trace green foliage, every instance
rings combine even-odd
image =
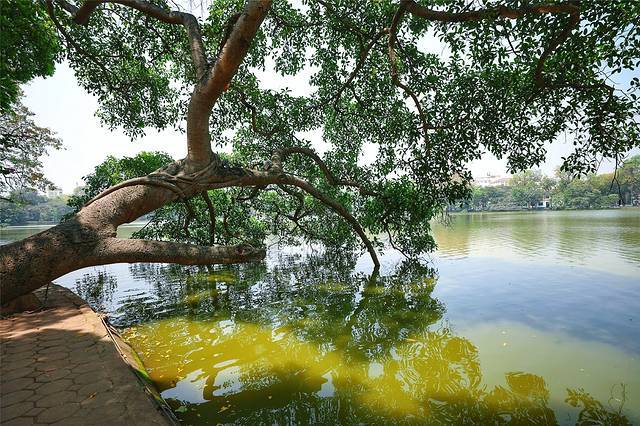
[[[599,175],[591,174],[580,179],[574,179],[559,171],[558,179],[552,195],[553,199],[553,207],[556,209],[575,209],[608,208],[617,206],[620,204],[634,204],[634,195],[628,192],[622,187],[618,188],[613,173]],[[637,182],[640,178],[634,176],[629,182],[635,181]],[[627,173],[624,166],[619,171]]]
[[[61,26],[73,43],[64,53],[75,73],[80,85],[98,99],[100,107],[96,115],[111,129],[119,127],[132,138],[144,135],[144,127],[162,129],[178,125],[186,111],[187,97],[195,80],[195,73],[190,62],[188,42],[181,27],[162,23],[131,8],[108,3],[101,6],[99,13],[92,14],[88,26],[74,25],[67,14],[59,10],[56,16]],[[170,10],[169,1],[153,1],[160,6]]]
[[[620,205],[640,205],[640,155],[636,155],[623,162],[615,173],[597,174],[590,174],[579,179],[559,170],[555,179],[543,175],[538,171],[528,170],[514,175],[508,186],[494,187],[473,187],[472,196],[465,208],[476,210],[517,210],[523,208],[535,207],[544,198],[550,198],[552,209],[600,209],[616,207]]]
[[[45,178],[42,169],[42,157],[47,155],[47,149],[62,149],[62,144],[50,129],[37,126],[32,119],[33,114],[19,102],[12,104],[12,110],[0,112],[0,197],[16,202],[22,202],[21,198],[15,196],[38,190],[42,191],[55,188],[52,182]]]
[[[540,171],[527,170],[515,175],[514,175],[510,182],[511,187],[512,197],[515,203],[521,206],[533,207],[546,195],[548,196],[550,191],[553,186],[553,181],[549,178],[543,175]]]
[[[505,210],[514,209],[516,205],[512,197],[512,192],[511,187],[505,186],[497,186],[478,187],[474,186],[472,196],[469,202],[469,207],[475,210]]]
[[[372,234],[388,231],[401,249],[411,255],[433,248],[427,222],[445,206],[469,197],[471,176],[467,165],[487,151],[506,160],[511,173],[540,164],[546,157],[545,144],[568,134],[576,149],[565,160],[561,170],[573,176],[592,173],[602,157],[620,159],[629,149],[640,145],[638,79],[609,90],[610,79],[621,73],[635,73],[640,66],[640,1],[580,1],[580,22],[562,42],[546,53],[570,21],[567,14],[530,13],[516,19],[496,18],[473,22],[437,23],[406,13],[397,30],[396,61],[390,63],[386,32],[398,7],[398,1],[359,2],[336,0],[321,3],[305,0],[300,7],[276,0],[230,87],[215,104],[210,127],[212,143],[218,147],[231,146],[234,160],[242,165],[261,164],[278,148],[289,146],[314,146],[310,133],[322,138],[323,160],[338,178],[354,180],[382,196],[369,198],[349,189],[331,187],[314,162],[294,156],[286,160],[285,171],[301,176],[346,207]],[[72,24],[63,9],[55,9],[61,27],[76,42],[64,51],[82,86],[98,98],[102,120],[111,127],[119,126],[132,136],[139,136],[147,126],[160,129],[181,124],[195,79],[183,27],[160,23],[131,8],[105,2],[84,27]],[[240,209],[268,226],[270,232],[296,240],[323,241],[335,246],[352,247],[355,243],[351,228],[307,195],[301,208],[298,196],[274,187],[244,202]],[[242,9],[242,0],[212,1],[207,15],[201,22],[204,44],[212,61],[218,52],[230,17]],[[434,8],[455,13],[470,8],[523,7],[521,0],[486,0],[479,5],[461,0],[439,0]],[[280,77],[305,80],[308,89],[294,91],[261,79],[261,71],[273,69]],[[225,200],[238,200],[248,195],[232,189],[226,196],[214,195],[226,210]],[[521,202],[531,202],[535,194],[528,190],[514,195]],[[404,90],[395,85],[390,68],[395,65]],[[252,223],[242,214],[231,219],[246,224]],[[428,41],[435,39],[443,45],[434,50]],[[171,3],[162,0],[153,3],[166,8]]]
[[[52,22],[48,18],[44,9],[43,2],[35,0],[1,0],[0,6],[0,113],[10,113],[13,105],[21,95],[19,85],[25,83],[38,76],[46,77],[53,74],[55,61],[59,50],[58,42]]]
[[[636,155],[623,162],[615,177],[612,177],[614,184],[611,189],[618,189],[618,191],[621,196],[623,203],[629,205],[640,205],[640,155]]]
[[[64,197],[49,199],[35,192],[29,191],[19,191],[19,193],[12,193],[9,199],[21,201],[17,202],[0,200],[0,225],[24,225],[30,223],[57,223],[70,209],[66,204]]]
[[[610,401],[612,400],[619,403],[619,406],[614,408],[609,401],[609,407],[605,407],[601,402],[597,400],[582,388],[576,389],[567,389],[568,397],[564,400],[573,407],[577,407],[581,408],[576,425],[592,425],[596,424],[626,426],[632,424],[625,416],[621,414],[624,402],[626,399],[626,388],[624,384],[620,384],[623,403],[618,402],[622,399],[612,397]],[[611,393],[619,386],[617,384],[612,387]]]
[[[133,238],[158,239],[183,242],[189,242],[201,245],[226,244],[238,244],[247,243],[257,246],[263,245],[266,234],[266,222],[252,215],[248,205],[240,203],[234,203],[233,197],[234,193],[229,190],[215,190],[208,193],[214,207],[214,221],[212,226],[211,218],[207,204],[201,196],[194,197],[188,200],[169,204],[155,211],[149,224],[133,234]]]

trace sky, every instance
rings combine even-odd
[[[64,63],[58,65],[54,75],[45,79],[39,77],[23,87],[25,95],[23,102],[35,115],[34,119],[39,126],[51,128],[63,142],[65,149],[60,151],[52,151],[43,160],[45,175],[65,193],[71,193],[75,187],[82,185],[82,177],[88,174],[110,154],[117,157],[132,156],[141,151],[164,151],[176,159],[186,157],[186,142],[185,135],[177,131],[170,130],[159,133],[154,130],[148,130],[146,136],[132,141],[119,130],[111,130],[101,125],[95,114],[97,107],[97,100],[78,85],[72,70]],[[304,92],[310,89],[307,82],[308,74],[313,71],[307,70],[294,78],[289,77],[285,78],[278,76],[268,65],[266,71],[261,71],[259,76],[265,88],[278,89],[288,85],[294,94]],[[506,160],[498,160],[490,154],[485,154],[482,158],[469,164],[470,169],[475,177],[488,175],[506,175]],[[562,162],[561,157],[569,154],[572,150],[572,144],[562,141],[547,145],[547,161],[538,168],[545,174],[552,175]],[[311,139],[320,153],[324,150],[318,133],[304,135]],[[603,173],[613,171],[614,163],[602,163],[599,171]],[[364,157],[373,157],[375,152],[365,152]]]

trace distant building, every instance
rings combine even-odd
[[[47,198],[57,198],[62,196],[63,194],[62,190],[58,188],[51,190],[47,190],[46,193]]]
[[[545,195],[542,200],[538,201],[536,208],[545,209],[550,208],[551,206],[551,199],[549,196]]]
[[[473,179],[475,185],[483,187],[492,186],[507,186],[511,178],[510,176],[501,176],[488,174],[484,176]]]

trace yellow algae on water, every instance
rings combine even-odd
[[[322,291],[331,292],[339,292],[350,291],[353,289],[346,284],[335,281],[326,281],[321,284],[317,285],[317,289]]]
[[[218,290],[214,289],[207,289],[209,290],[204,290],[193,294],[189,294],[184,297],[184,302],[188,304],[196,304],[201,302],[205,300],[213,299],[220,294]]]
[[[212,282],[219,282],[223,283],[230,284],[236,283],[237,279],[235,274],[230,271],[217,271],[207,274],[206,277],[207,281]]]
[[[232,321],[198,321],[178,317],[145,324],[128,330],[124,336],[142,355],[145,367],[165,398],[179,406],[189,399],[184,395],[196,393],[202,402],[178,413],[187,424],[234,423],[245,417],[248,423],[254,414],[267,423],[279,423],[292,412],[306,413],[311,406],[316,414],[327,421],[339,411],[345,416],[344,423],[429,422],[454,423],[463,418],[472,423],[500,423],[509,420],[524,423],[547,423],[555,421],[549,387],[544,377],[523,371],[504,372],[501,382],[488,387],[484,382],[478,349],[472,342],[444,328],[417,333],[398,341],[386,351],[374,355],[378,343],[354,334],[350,326],[324,335],[312,334],[306,327],[314,323],[310,318],[292,327],[285,324],[275,328],[252,323]],[[575,390],[572,401],[579,408],[585,404],[594,407],[588,392]],[[603,405],[595,415],[614,416]]]

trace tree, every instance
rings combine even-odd
[[[66,205],[64,197],[53,198],[51,199],[34,192],[21,191],[19,194],[12,194],[11,199],[20,199],[20,202],[11,202],[0,200],[0,226],[5,225],[23,225],[35,222],[38,223],[59,223],[65,214],[69,212],[70,208]]]
[[[12,105],[12,111],[0,112],[0,198],[12,201],[24,201],[24,197],[20,197],[20,193],[27,193],[38,190],[42,191],[55,188],[52,182],[46,179],[42,171],[42,165],[41,158],[46,155],[48,149],[60,149],[63,145],[50,129],[37,126],[32,119],[33,114],[19,102]]]
[[[513,209],[518,207],[514,205],[511,195],[511,188],[502,186],[498,187],[494,186],[478,187],[474,186],[470,201],[472,207],[477,210],[496,210]]]
[[[19,85],[27,82],[37,76],[48,76],[54,73],[54,62],[59,50],[58,42],[54,27],[41,2],[32,0],[3,0],[0,4],[0,57],[0,113],[6,113],[10,111],[13,104],[18,101],[20,94]]]
[[[557,184],[553,192],[553,206],[557,209],[578,209],[607,208],[617,204],[618,195],[610,194],[611,174],[597,175],[593,174],[577,179],[566,173],[558,171],[557,174],[558,179]]]
[[[282,0],[215,1],[202,21],[182,10],[171,11],[166,1],[124,0],[45,0],[49,16],[65,46],[65,54],[81,85],[100,100],[99,116],[108,127],[119,126],[133,138],[143,133],[146,126],[161,129],[186,123],[187,156],[148,175],[113,186],[87,203],[71,220],[26,240],[2,247],[1,278],[5,301],[72,270],[91,265],[119,262],[170,262],[192,264],[244,262],[264,258],[264,246],[233,245],[202,246],[173,241],[116,239],[116,227],[178,199],[201,197],[208,207],[207,190],[221,189],[234,204],[247,203],[231,219],[233,223],[263,223],[274,233],[353,248],[356,243],[367,250],[377,268],[378,234],[388,234],[392,245],[412,258],[436,246],[429,233],[429,220],[445,206],[468,196],[471,176],[465,164],[487,150],[507,159],[510,170],[522,170],[542,162],[545,156],[544,144],[567,132],[577,147],[566,159],[562,169],[580,174],[594,169],[600,157],[619,158],[639,143],[638,104],[632,99],[639,87],[635,83],[625,90],[609,85],[608,75],[639,67],[640,3],[591,1],[523,4],[513,0],[483,2],[482,8],[461,0],[441,0],[434,9],[411,0],[366,2],[306,1],[298,8]],[[264,87],[257,73],[269,65],[282,77],[310,74],[308,94]],[[447,57],[431,53],[420,40],[433,35],[449,49]],[[320,156],[303,134],[316,130],[329,148]],[[226,161],[213,148],[230,146],[234,154]],[[371,145],[378,149],[372,161],[358,161]]]
[[[617,183],[620,187],[620,192],[622,196],[622,203],[630,205],[640,205],[640,155],[636,155],[624,161],[619,170],[614,183]]]
[[[513,176],[510,182],[512,196],[517,205],[529,207],[529,208],[534,207],[540,202],[545,194],[545,191],[549,189],[550,185],[543,175],[540,171],[527,170]]]

